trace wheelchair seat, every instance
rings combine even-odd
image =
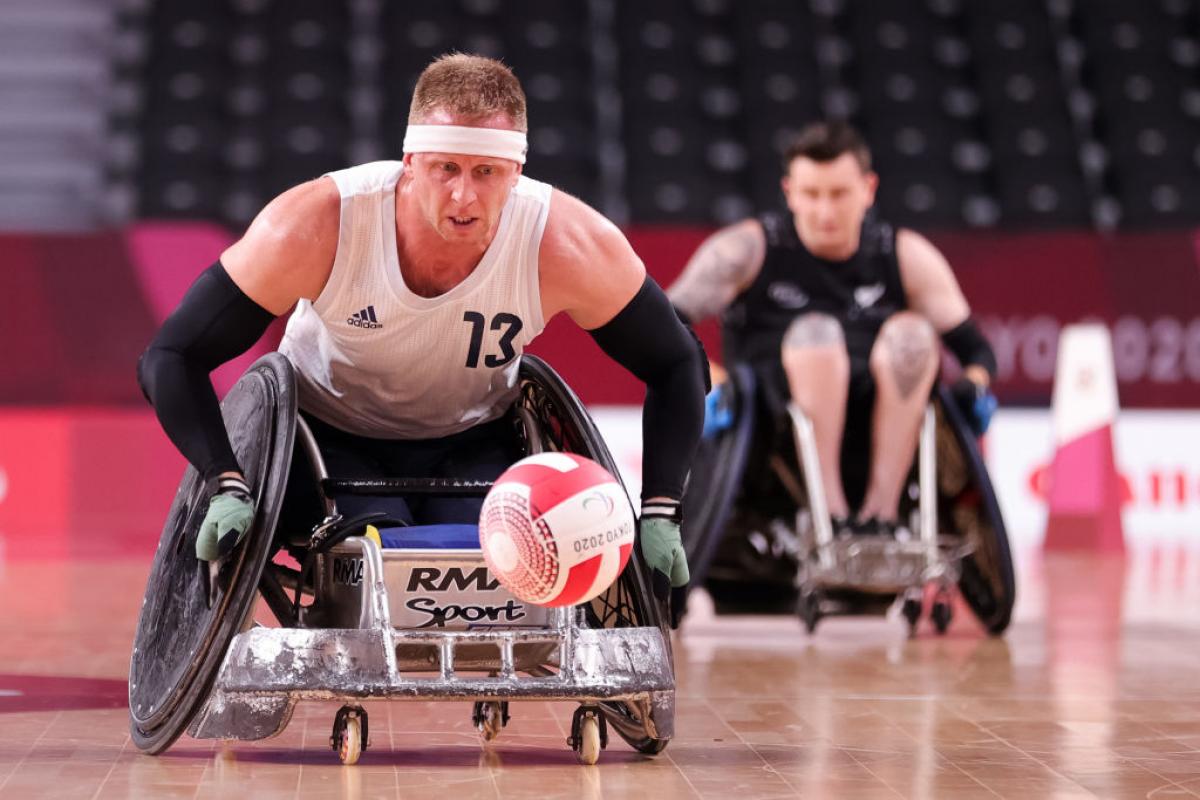
[[[381,545],[384,550],[399,549],[417,549],[480,550],[479,541],[478,525],[470,524],[440,524],[436,525],[423,525],[388,527],[378,529]]]

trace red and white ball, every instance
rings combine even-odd
[[[542,606],[567,606],[589,601],[611,586],[629,561],[635,535],[635,518],[622,485],[604,468],[587,458],[567,453],[543,453],[519,460],[498,478],[483,503],[479,528],[481,548],[490,572],[506,589],[523,601]]]

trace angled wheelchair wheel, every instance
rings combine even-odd
[[[734,420],[731,426],[700,442],[692,467],[683,501],[683,526],[682,535],[691,575],[690,587],[704,582],[725,530],[741,487],[756,422],[754,396],[756,383],[753,371],[745,363],[731,366],[726,391],[732,392],[730,407]]]
[[[1016,590],[1014,569],[1007,533],[998,502],[975,438],[962,414],[945,386],[939,386],[936,394],[938,419],[937,450],[940,528],[945,532],[964,537],[974,546],[973,551],[963,559],[959,587],[965,601],[989,633],[999,636],[1011,622]]]
[[[546,362],[535,356],[524,354],[521,358],[518,415],[530,414],[541,432],[541,441],[526,443],[529,453],[540,449],[582,454],[602,465],[620,481],[620,471],[593,421],[578,397]],[[653,597],[647,569],[641,559],[639,549],[635,548],[627,566],[613,586],[584,607],[588,626],[599,628],[628,627],[658,627],[662,632],[667,654],[671,659],[670,633],[666,611]],[[641,752],[660,752],[666,745],[674,726],[674,694],[655,703],[649,712],[650,720],[644,720],[640,710],[622,702],[602,703],[607,720],[625,741]],[[649,736],[647,730],[663,732],[663,736]]]
[[[291,365],[281,354],[271,353],[254,363],[232,388],[222,404],[222,413],[235,453],[255,494],[256,518],[243,543],[211,571],[208,563],[197,560],[194,550],[196,536],[211,494],[193,467],[187,468],[167,517],[151,569],[136,631],[129,676],[129,706],[132,739],[138,748],[153,755],[164,751],[183,733],[206,700],[232,638],[240,631],[254,604],[262,571],[272,552],[272,540],[288,474],[296,426],[296,393]]]

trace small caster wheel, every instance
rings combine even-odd
[[[917,627],[922,611],[922,603],[919,597],[905,597],[902,606],[902,614],[904,618],[908,623],[910,636],[916,634]]]
[[[940,596],[934,601],[931,611],[931,618],[938,634],[945,634],[953,617],[952,607],[947,598]]]
[[[368,734],[367,713],[359,706],[343,706],[336,715],[330,742],[332,749],[337,752],[341,762],[346,765],[353,765],[358,761],[361,754],[368,747]]]
[[[346,765],[356,764],[362,752],[361,728],[358,718],[349,718],[344,727],[341,735],[338,750],[339,760]]]
[[[486,742],[492,741],[497,738],[510,719],[507,701],[479,701],[474,704],[472,720],[480,734],[482,740]]]
[[[822,616],[820,596],[816,591],[806,591],[801,594],[800,601],[800,614],[806,630],[809,635],[813,634]]]
[[[597,763],[601,751],[598,719],[593,716],[587,716],[581,723],[579,734],[579,739],[576,750],[578,760],[585,765],[593,765]]]
[[[607,726],[605,717],[597,706],[582,705],[576,710],[572,720],[572,734],[568,741],[581,764],[592,765],[597,763],[600,753],[607,745]]]

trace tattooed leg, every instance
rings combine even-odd
[[[876,384],[876,395],[872,426],[872,450],[869,482],[860,515],[863,520],[872,517],[896,522],[900,495],[914,456],[921,423],[932,385],[937,373],[940,352],[934,328],[924,317],[912,312],[900,312],[889,318],[882,328],[870,355],[870,368]]]
[[[790,326],[784,336],[781,353],[792,399],[812,420],[824,487],[830,515],[846,517],[849,511],[841,479],[840,452],[844,427],[850,367],[842,327],[834,317],[819,313],[810,313],[798,317]]]

